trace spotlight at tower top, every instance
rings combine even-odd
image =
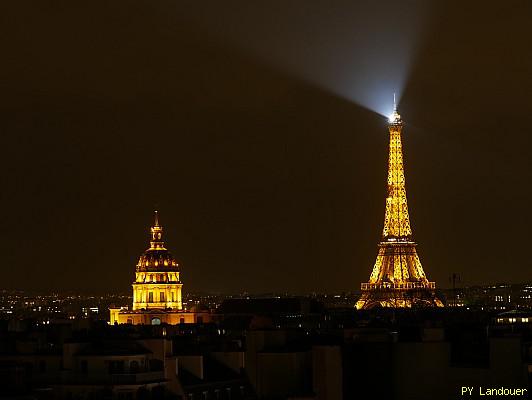
[[[394,92],[393,99],[393,110],[392,114],[389,115],[388,120],[390,124],[395,125],[400,124],[402,123],[400,115],[397,110],[396,99],[396,95]]]

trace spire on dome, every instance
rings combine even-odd
[[[154,224],[151,228],[151,234],[150,249],[165,249],[164,247],[164,243],[162,239],[163,228],[162,227],[159,223],[159,217],[158,212],[159,211],[155,210],[154,215]]]
[[[152,225],[150,228],[150,245],[143,253],[140,257],[136,267],[136,272],[158,272],[179,271],[179,265],[165,246],[165,243],[163,239],[163,228],[160,223],[158,211],[155,211]],[[143,274],[142,277],[140,278],[143,282],[146,278]]]

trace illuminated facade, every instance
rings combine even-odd
[[[159,222],[158,212],[156,210],[154,224],[150,230],[150,246],[140,257],[136,266],[133,286],[133,302],[132,309],[126,308],[110,308],[110,323],[153,324],[167,323],[172,324],[184,323],[207,322],[210,318],[209,312],[197,312],[184,309],[182,301],[182,284],[180,276],[180,266],[167,249],[163,240],[163,229]]]
[[[168,250],[164,247],[163,234],[163,228],[159,224],[157,211],[156,210],[154,226],[151,227],[151,237],[150,246],[140,257],[136,267],[135,280],[133,284],[133,310],[148,309],[182,309],[182,284],[180,280],[180,275],[179,266]]]
[[[361,284],[362,294],[356,305],[356,309],[365,309],[377,306],[385,307],[444,306],[435,295],[435,283],[428,281],[416,250],[416,244],[413,240],[408,210],[405,182],[401,136],[403,124],[394,104],[394,111],[389,121],[389,132],[390,136],[387,186],[388,190],[383,231],[377,257],[369,282]]]

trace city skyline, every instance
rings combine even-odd
[[[239,11],[247,22],[221,26],[233,35],[211,37],[215,7],[196,25],[197,12],[180,13],[167,1],[148,9],[133,1],[126,14],[117,6],[62,10],[23,4],[9,4],[2,41],[5,57],[0,69],[2,86],[0,125],[3,141],[0,245],[4,253],[3,288],[27,290],[129,292],[138,253],[143,251],[154,208],[161,213],[171,251],[182,264],[185,283],[189,292],[241,293],[281,292],[300,293],[353,291],[366,280],[380,232],[386,190],[387,119],[356,100],[313,82],[295,68],[283,69],[234,42],[232,36],[249,37],[249,45],[263,51],[275,35],[248,29],[253,20],[244,8]],[[449,275],[459,273],[464,286],[501,282],[532,282],[532,273],[525,254],[515,250],[517,241],[526,237],[531,220],[527,209],[532,153],[528,116],[532,114],[532,59],[527,50],[527,20],[532,4],[435,2],[425,18],[422,38],[408,60],[387,58],[385,45],[378,49],[388,70],[394,70],[393,62],[410,65],[402,89],[382,77],[383,84],[374,91],[391,103],[393,91],[403,89],[399,108],[406,123],[403,141],[408,149],[405,159],[412,223],[424,266],[439,287],[450,287]],[[333,47],[334,42],[352,44],[352,53],[372,60],[376,47],[356,40],[371,37],[371,29],[361,23],[349,27],[351,35],[342,35],[360,10],[344,5],[341,17],[333,10],[330,19],[339,19],[338,31],[327,28],[330,53],[336,55],[338,68],[351,66],[359,81],[366,78],[355,57]],[[277,21],[295,32],[308,32],[313,22],[302,14],[300,19]],[[404,39],[400,17],[396,22],[397,41]],[[287,42],[299,43],[300,37],[284,31]],[[274,26],[273,11],[263,17]],[[309,50],[320,37],[309,36]],[[404,10],[409,19],[415,1]],[[98,34],[93,34],[94,19],[99,21]]]

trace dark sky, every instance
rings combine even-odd
[[[406,123],[404,137],[407,186],[412,224],[426,274],[440,286],[447,286],[450,272],[461,273],[464,284],[532,280],[532,263],[528,254],[532,169],[532,46],[530,1],[441,1],[419,11],[419,2],[404,2],[405,10],[390,9],[388,0],[376,7],[350,1],[296,2],[198,2],[125,0],[109,2],[3,2],[0,7],[0,129],[1,147],[0,233],[2,284],[5,288],[38,290],[129,291],[137,258],[146,247],[154,207],[159,208],[168,246],[181,264],[185,291],[248,292],[326,292],[354,290],[370,276],[383,223],[388,135],[385,118],[374,112],[375,97],[369,98],[373,81],[378,99],[401,93],[400,111]]]

